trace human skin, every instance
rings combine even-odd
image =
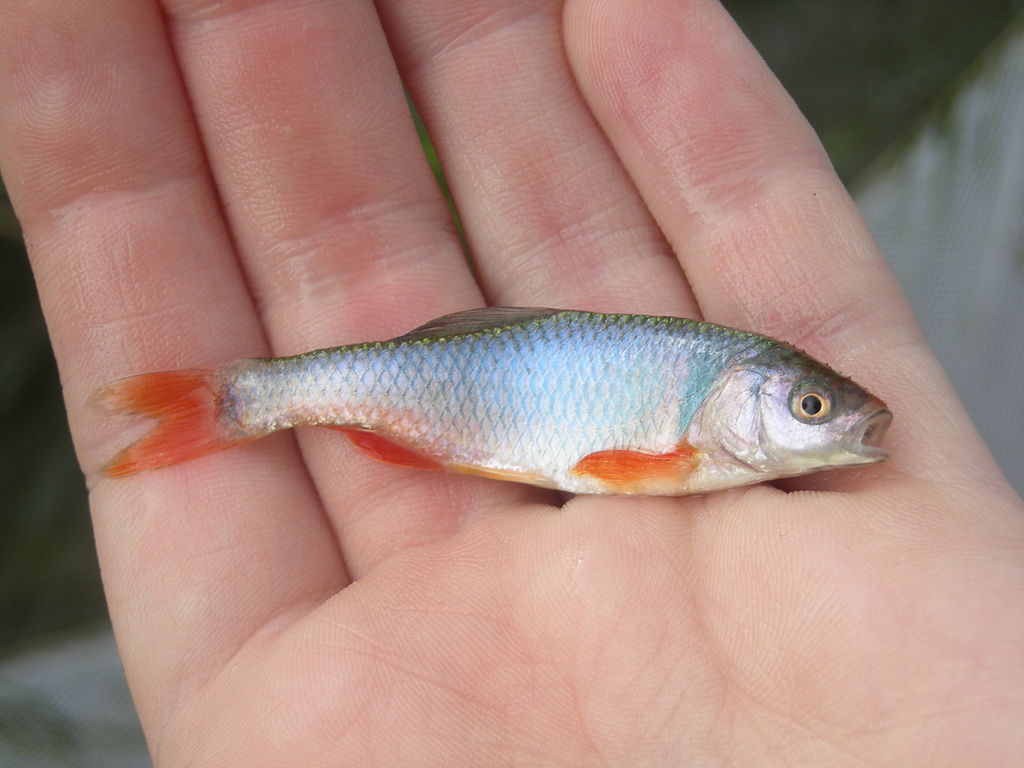
[[[88,483],[105,591],[129,682],[156,766],[686,766],[750,765],[1007,766],[1024,754],[1024,510],[987,453],[921,335],[902,294],[808,125],[725,12],[708,0],[338,2],[333,0],[0,1],[0,166],[24,230],[62,377],[71,428]],[[329,430],[302,430],[166,469],[111,481],[97,471],[139,428],[87,407],[89,392],[123,375],[391,337],[438,315],[487,303],[694,316],[787,339],[878,393],[894,411],[889,463],[687,499],[566,498],[542,489],[374,464]],[[398,73],[422,112],[442,160],[475,260],[470,271],[408,116]]]

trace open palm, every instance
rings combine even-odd
[[[157,766],[1007,765],[1023,753],[1020,643],[1024,635],[1024,516],[925,346],[899,290],[806,123],[721,8],[693,0],[478,1],[178,0],[4,1],[0,41],[0,161],[26,233],[62,374],[72,428],[89,482],[104,581],[129,680]],[[97,477],[98,467],[137,433],[84,406],[90,391],[118,376],[391,337],[437,315],[486,303],[697,316],[790,340],[874,390],[895,412],[888,464],[689,499],[569,498],[535,488],[373,464],[332,431],[305,430],[123,481]],[[442,158],[475,260],[471,271],[408,117],[402,82],[422,112]]]

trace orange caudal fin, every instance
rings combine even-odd
[[[652,493],[656,494],[678,492],[684,488],[685,481],[695,468],[698,460],[693,448],[683,441],[672,451],[664,453],[652,453],[634,450],[615,449],[596,452],[583,457],[572,469],[573,474],[592,478],[599,481],[610,493],[639,494]]]
[[[159,421],[150,433],[119,453],[101,470],[109,477],[119,477],[188,460],[231,447],[252,438],[228,436],[221,419],[221,378],[212,370],[194,369],[147,374],[120,380],[101,388],[91,397],[94,403],[108,410],[144,415]]]

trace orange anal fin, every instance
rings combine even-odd
[[[446,464],[400,444],[374,431],[356,427],[325,425],[330,428],[342,432],[358,450],[374,460],[405,467],[478,476],[491,479],[516,482],[553,488],[552,482],[544,476],[513,470],[505,470],[458,463]]]
[[[355,427],[335,426],[329,427],[341,431],[357,449],[372,459],[386,463],[413,468],[440,471],[446,468],[443,464],[410,448],[403,446],[376,432]]]
[[[665,453],[651,453],[642,451],[617,449],[599,451],[583,457],[572,469],[572,474],[594,478],[606,486],[609,491],[616,493],[663,493],[677,487],[682,488],[687,477],[693,472],[699,460],[694,449],[683,441],[673,451]]]
[[[150,433],[119,453],[102,471],[108,476],[119,477],[200,457],[254,439],[241,435],[228,435],[221,421],[219,388],[222,382],[214,371],[196,369],[145,374],[117,381],[97,391],[91,401],[107,410],[140,414],[159,421]]]

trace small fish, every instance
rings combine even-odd
[[[403,466],[470,474],[580,493],[667,495],[696,494],[837,467],[880,462],[889,455],[879,444],[893,416],[881,400],[785,343],[756,334],[687,319],[532,308],[484,308],[446,315],[393,340],[344,346],[282,358],[238,360],[219,367],[145,374],[113,382],[93,395],[101,406],[158,419],[152,432],[117,455],[103,471],[113,478],[192,459],[299,425],[319,425],[341,430],[358,449],[374,459]]]

